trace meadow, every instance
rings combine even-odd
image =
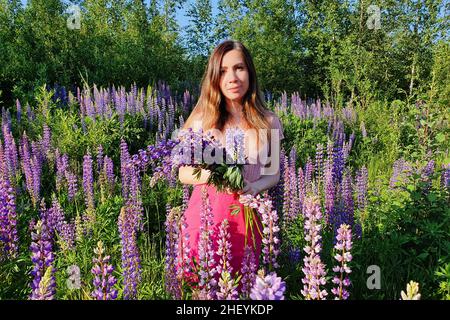
[[[72,91],[62,87],[39,86],[26,101],[17,99],[14,105],[2,110],[2,128],[0,150],[0,299],[199,299],[199,294],[184,286],[173,267],[183,250],[177,244],[179,231],[183,226],[183,213],[192,190],[178,181],[176,172],[164,161],[173,131],[181,127],[196,102],[196,95],[187,91],[175,92],[163,81],[151,87],[99,87],[89,83]],[[279,95],[265,92],[267,106],[281,118],[283,127],[281,178],[279,183],[263,196],[272,201],[265,217],[270,236],[267,240],[267,254],[257,258],[267,275],[256,282],[257,272],[250,264],[241,270],[248,291],[224,290],[224,281],[233,289],[233,280],[224,276],[213,298],[274,299],[281,295],[270,295],[264,286],[273,288],[287,299],[399,299],[410,281],[416,281],[422,299],[450,299],[450,194],[449,121],[447,107],[423,101],[374,101],[367,105],[349,104],[345,107],[335,106],[329,102],[303,97],[297,92]],[[226,225],[220,229],[226,242]]]

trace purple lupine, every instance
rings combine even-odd
[[[55,152],[56,172],[56,188],[58,192],[62,189],[64,182],[65,173],[67,172],[69,165],[68,156],[67,154],[61,155],[60,154],[58,149],[56,149]]]
[[[201,296],[209,300],[215,299],[217,282],[215,278],[216,271],[212,238],[214,233],[213,226],[213,213],[209,203],[208,190],[205,185],[202,188],[202,206],[200,214],[200,237],[198,247],[199,271],[199,284]]]
[[[242,262],[241,271],[242,275],[241,282],[241,294],[244,299],[248,299],[252,288],[254,284],[256,276],[257,266],[256,261],[255,254],[251,246],[246,245],[244,251],[244,256]]]
[[[303,205],[306,194],[306,191],[304,179],[304,173],[302,168],[300,167],[299,166],[297,174],[297,178],[298,184],[297,182],[298,187],[299,201],[299,213],[303,213]]]
[[[326,277],[325,265],[321,262],[320,253],[322,248],[321,243],[322,236],[321,238],[320,232],[322,227],[320,221],[322,217],[322,213],[320,207],[319,199],[315,197],[308,197],[305,201],[305,222],[304,226],[305,232],[305,240],[308,244],[304,249],[307,255],[303,258],[304,264],[302,270],[305,275],[305,277],[301,280],[304,285],[301,291],[302,295],[308,300],[313,299],[324,299],[328,294],[325,289],[320,288],[326,284],[325,275]]]
[[[99,145],[97,148],[97,171],[100,172],[102,171],[103,167],[103,149],[102,145]]]
[[[129,178],[128,169],[127,165],[131,158],[128,149],[126,142],[122,139],[120,145],[120,159],[121,167],[122,195],[124,199],[127,199],[128,195],[129,183]]]
[[[314,167],[313,163],[309,157],[306,163],[304,172],[305,176],[304,185],[305,185],[305,189],[307,194],[311,192],[312,192],[312,183],[313,179]]]
[[[166,240],[165,242],[166,246],[165,267],[165,284],[167,292],[171,294],[172,298],[177,299],[177,300],[181,298],[181,285],[177,276],[177,272],[176,265],[178,249],[178,242],[180,235],[178,231],[177,224],[177,211],[179,211],[179,207],[172,209],[168,203],[166,209],[167,217],[165,223]]]
[[[338,287],[335,287],[331,290],[334,295],[336,300],[345,300],[349,298],[349,293],[346,288],[350,286],[351,282],[348,276],[351,272],[351,268],[346,264],[352,260],[352,256],[350,252],[352,248],[352,237],[351,228],[348,224],[343,224],[339,227],[336,239],[336,244],[334,248],[338,253],[335,254],[334,258],[338,261],[339,265],[335,266],[333,269],[334,272],[338,273],[339,276],[335,276],[332,281]]]
[[[35,231],[31,233],[32,242],[30,247],[31,253],[31,260],[34,265],[31,274],[33,278],[31,285],[32,292],[30,296],[30,300],[49,300],[53,299],[56,291],[55,288],[56,286],[54,278],[54,268],[53,270],[54,255],[52,251],[52,244],[50,231],[44,221],[40,220],[35,224]]]
[[[397,160],[396,160],[393,165],[393,172],[391,176],[390,181],[389,187],[392,189],[395,188],[397,183],[403,180],[407,179],[407,178],[411,173],[412,172],[410,164],[402,158]]]
[[[29,122],[32,123],[34,121],[35,117],[34,113],[31,108],[28,102],[27,101],[27,106],[26,104],[27,110],[27,117]]]
[[[253,300],[284,300],[284,293],[286,289],[286,284],[275,272],[265,275],[263,270],[260,270],[257,275],[255,281],[254,285],[251,290],[250,297]]]
[[[331,222],[334,217],[335,211],[335,204],[334,206],[335,198],[335,188],[333,180],[333,171],[332,160],[327,159],[325,163],[324,180],[325,205],[326,219],[327,223],[331,223]]]
[[[334,181],[333,179],[334,184],[339,185],[342,183],[342,180],[345,163],[344,162],[344,158],[343,149],[341,145],[340,145],[338,141],[335,145],[334,149],[333,160],[333,175]]]
[[[277,260],[280,251],[279,248],[279,242],[278,233],[280,229],[278,225],[278,216],[277,211],[273,209],[273,207],[271,199],[265,199],[260,202],[260,206],[257,210],[261,215],[263,227],[263,237],[262,241],[263,247],[262,251],[263,255],[263,263],[267,266],[267,270],[271,271],[279,267]],[[257,199],[258,200],[259,195],[258,194]]]
[[[236,300],[238,296],[237,288],[238,284],[233,278],[233,269],[231,265],[232,254],[231,253],[231,248],[232,246],[230,241],[229,224],[227,219],[224,219],[221,224],[219,228],[219,233],[217,243],[217,254],[219,257],[219,262],[217,265],[216,271],[219,276],[219,280],[218,285],[219,289],[217,293],[217,300]]]
[[[48,226],[48,231],[52,234],[55,232],[61,233],[65,218],[65,215],[56,197],[53,197],[52,202],[52,207],[47,210],[44,211],[44,212],[45,217],[43,217],[45,220],[47,228]]]
[[[20,123],[21,121],[21,113],[22,115],[21,105],[19,99],[16,99],[16,103],[17,117],[17,123]]]
[[[0,260],[15,258],[18,252],[17,220],[17,216],[14,191],[9,182],[8,178],[0,176]]]
[[[68,171],[66,171],[65,175],[67,180],[68,186],[68,199],[71,201],[75,199],[76,194],[78,190],[78,184],[77,175],[72,173]]]
[[[298,190],[298,184],[296,171],[296,152],[294,147],[290,151],[289,168],[288,166],[289,173],[289,177],[291,197],[290,201],[288,218],[294,219],[298,216],[300,204],[298,203],[300,202]]]
[[[425,191],[429,190],[429,189],[431,186],[431,178],[434,172],[435,161],[434,160],[430,160],[420,171],[421,179],[425,184]]]
[[[130,212],[131,207],[127,206],[122,207],[118,222],[119,231],[121,236],[123,281],[124,285],[123,296],[125,300],[134,299],[137,297],[137,288],[141,280],[141,273],[140,258],[137,243],[136,227],[134,226],[134,222],[132,218],[134,212]]]
[[[317,177],[318,187],[320,191],[320,185],[323,180],[323,162],[324,152],[323,145],[320,143],[318,143],[316,148],[315,167],[315,169]]]
[[[178,248],[176,264],[177,268],[177,278],[183,283],[185,278],[192,274],[192,267],[191,262],[190,247],[189,242],[190,236],[187,231],[188,225],[186,222],[186,218],[184,214],[184,210],[182,206],[179,212],[180,216],[178,219],[178,234],[180,235],[178,238]],[[183,300],[183,292],[181,292],[181,297]]]
[[[29,146],[28,139],[25,132],[22,139],[21,153],[22,157],[21,162],[23,171],[25,175],[26,185],[32,199],[33,205],[37,205],[39,201],[40,177],[40,166],[36,157],[31,155]]]
[[[443,164],[442,166],[443,172],[442,170],[441,181],[441,188],[446,189],[450,189],[450,163],[448,164]]]
[[[114,168],[112,159],[107,156],[105,156],[103,162],[103,166],[102,170],[105,181],[109,195],[110,193],[111,195],[114,189],[115,179],[114,172]]]
[[[356,177],[356,184],[357,202],[357,206],[358,210],[362,211],[366,208],[367,204],[368,179],[368,172],[365,166],[364,166],[359,170],[358,171]]]
[[[103,244],[100,240],[97,244],[97,248],[94,249],[94,252],[97,256],[93,258],[94,267],[91,270],[94,276],[93,284],[95,288],[91,295],[97,300],[116,300],[118,292],[114,287],[117,282],[116,278],[112,274],[114,270],[113,266],[109,264],[110,256],[103,256],[104,253]]]
[[[288,157],[285,154],[284,158],[284,162],[283,187],[283,193],[284,197],[283,202],[283,209],[282,207],[284,218],[285,216],[285,221],[291,220],[290,219],[289,215],[290,211],[291,195],[292,192],[290,188],[291,186],[290,179],[291,177],[289,167]]]
[[[75,233],[76,229],[74,221],[69,223],[67,221],[63,221],[60,231],[59,230],[62,242],[63,240],[63,244],[64,248],[69,249],[73,249],[75,244]]]
[[[129,190],[128,197],[126,201],[126,206],[130,208],[130,209],[133,214],[131,218],[134,227],[138,230],[143,230],[143,215],[144,209],[142,203],[142,198],[140,195],[141,191],[140,190],[140,178],[138,170],[133,166],[129,164],[128,166],[129,180]]]
[[[86,207],[90,210],[94,210],[95,207],[94,202],[94,183],[93,176],[92,159],[90,153],[88,152],[83,158],[83,188],[85,197],[85,201]]]
[[[11,132],[6,127],[3,127],[4,147],[4,157],[6,168],[10,178],[10,183],[15,184],[16,173],[20,165],[18,155],[17,147],[13,136]]]
[[[349,224],[350,226],[354,226],[354,205],[353,196],[352,181],[352,177],[350,169],[345,171],[342,181],[342,198],[344,214],[341,218],[340,224],[343,223]],[[336,230],[337,228],[340,226],[336,226]]]

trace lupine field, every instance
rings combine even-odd
[[[450,299],[450,159],[448,153],[449,118],[444,109],[423,102],[409,103],[398,101],[372,104],[363,108],[334,108],[326,101],[301,98],[299,94],[275,96],[266,91],[267,106],[282,119],[285,138],[282,142],[281,179],[277,185],[257,199],[249,200],[262,216],[264,229],[263,254],[257,258],[248,249],[240,273],[240,287],[225,265],[201,265],[200,271],[181,274],[173,267],[182,260],[187,250],[179,234],[187,226],[183,216],[192,188],[180,183],[169,159],[173,131],[182,126],[197,99],[190,91],[172,92],[169,85],[159,82],[156,86],[143,88],[115,86],[100,89],[95,84],[70,91],[63,87],[41,86],[30,101],[17,100],[14,106],[2,110],[0,156],[0,299],[199,299],[207,297],[214,299]],[[225,220],[218,231],[221,239],[217,252],[207,251],[213,244],[205,243],[205,255],[219,255],[226,262],[229,234]],[[206,200],[201,215],[208,221],[208,209]],[[215,274],[221,277],[217,284],[209,280]]]

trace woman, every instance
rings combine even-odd
[[[214,186],[206,186],[209,174],[207,170],[202,170],[200,178],[196,179],[193,175],[193,167],[187,166],[181,167],[179,171],[179,180],[184,184],[193,184],[194,188],[185,213],[187,228],[185,232],[189,235],[190,253],[194,258],[198,258],[198,246],[200,226],[200,214],[202,206],[202,191],[207,192],[214,219],[214,227],[218,228],[224,219],[228,219],[230,235],[233,273],[240,272],[245,243],[253,248],[257,260],[261,251],[261,238],[258,232],[254,232],[255,242],[249,233],[245,242],[245,223],[243,212],[243,205],[239,203],[239,194],[250,194],[254,196],[276,185],[280,177],[279,167],[280,151],[279,143],[283,136],[281,123],[278,117],[266,108],[259,89],[255,69],[251,56],[243,44],[237,41],[227,40],[218,45],[212,52],[202,81],[201,94],[198,102],[184,125],[183,129],[203,130],[203,132],[214,129],[214,137],[218,139],[225,145],[225,130],[232,127],[241,128],[245,133],[245,153],[250,164],[243,165],[244,188],[237,193],[225,192],[217,192]],[[241,213],[231,216],[229,206],[235,203],[241,207]],[[216,247],[217,231],[212,238]]]

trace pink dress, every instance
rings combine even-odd
[[[213,250],[217,253],[217,243],[219,227],[224,219],[228,219],[229,225],[232,258],[231,265],[233,269],[233,273],[240,272],[242,261],[244,255],[245,233],[244,206],[240,203],[238,194],[229,194],[225,192],[218,192],[214,186],[209,186],[205,184],[198,184],[194,186],[185,214],[187,225],[186,231],[189,235],[190,255],[198,262],[198,247],[200,231],[200,215],[202,204],[202,188],[206,188],[208,193],[209,202],[212,210],[215,230],[212,238],[213,242]],[[244,165],[243,176],[251,182],[258,180],[261,176],[260,171],[261,165],[258,158],[258,164],[250,164]],[[257,265],[261,251],[261,244],[262,240],[256,226],[254,226],[255,246],[250,231],[247,235],[247,245],[253,247]],[[279,134],[280,140],[284,138],[282,126],[280,120],[275,114],[271,113],[272,128],[279,129]],[[238,215],[232,215],[229,208],[231,204],[236,204],[240,206],[241,210]],[[261,223],[258,218],[257,222],[262,233],[262,228]],[[220,260],[216,254],[216,263]]]

